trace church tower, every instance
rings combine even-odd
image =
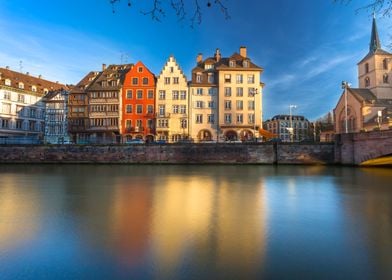
[[[375,16],[373,16],[370,44],[368,53],[358,64],[358,72],[359,88],[366,88],[372,91],[375,96],[379,99],[392,99],[392,54],[382,49],[378,33]]]

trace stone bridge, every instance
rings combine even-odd
[[[381,164],[392,165],[392,129],[386,130],[368,132],[341,134],[337,135],[335,141],[335,162],[346,165],[359,165],[363,164],[366,165]]]

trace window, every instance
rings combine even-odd
[[[181,128],[185,129],[186,127],[187,129],[187,120],[185,119],[181,119],[180,122]]]
[[[243,82],[243,75],[241,74],[237,74],[236,77],[236,83],[238,84],[242,84]]]
[[[180,105],[180,113],[182,114],[186,114],[186,105]]]
[[[180,99],[182,100],[186,100],[186,91],[181,91],[180,94]]]
[[[217,90],[215,89],[217,88],[209,88],[208,93],[210,95],[215,95]]]
[[[132,105],[128,104],[126,106],[126,113],[132,113]]]
[[[174,67],[170,67],[170,73],[173,73],[174,71]]]
[[[248,97],[254,97],[257,92],[257,89],[252,88],[248,88]]]
[[[117,86],[117,81],[114,80],[110,82],[111,86],[113,87]]]
[[[255,122],[255,114],[248,114],[248,124],[254,124]]]
[[[196,76],[196,83],[201,83],[202,79],[202,75],[199,73],[197,73]]]
[[[249,74],[247,77],[247,82],[248,84],[252,84],[255,83],[255,75],[253,74]]]
[[[138,85],[138,79],[139,78],[135,77],[133,78],[132,79],[132,84],[134,85]]]
[[[237,114],[236,118],[237,117],[236,121],[237,119],[237,124],[242,124],[243,122],[243,114]]]
[[[29,130],[31,131],[35,131],[36,123],[36,121],[29,121]]]
[[[243,101],[241,100],[237,100],[236,103],[236,109],[239,110],[243,110]]]
[[[30,117],[32,118],[36,118],[36,114],[37,110],[34,108],[30,108]]]
[[[214,124],[214,114],[211,114],[207,115],[207,123],[212,124]]]
[[[230,97],[231,95],[231,88],[229,87],[225,87],[224,90],[224,94],[226,97]]]
[[[203,88],[197,88],[197,95],[203,95]]]
[[[18,84],[19,89],[24,89],[24,83],[20,82]]]
[[[161,100],[165,100],[165,91],[164,90],[160,90],[159,93],[159,99]]]
[[[158,122],[158,127],[163,128],[168,128],[168,120],[166,119],[159,119]]]
[[[149,81],[147,77],[144,77],[142,80],[143,85],[148,85],[148,84]]]
[[[154,109],[153,105],[147,105],[147,113],[149,114],[153,114],[154,110]]]
[[[133,97],[132,96],[132,92],[133,94],[132,90],[127,90],[126,93],[126,98],[128,99],[132,99]]]
[[[208,101],[208,108],[215,108],[215,106],[214,101]]]
[[[165,105],[159,105],[159,114],[160,116],[164,116],[165,114]]]
[[[152,119],[148,119],[147,122],[147,127],[150,129],[154,128],[153,127],[153,120]]]
[[[385,59],[383,61],[383,68],[384,70],[388,70],[388,61],[389,60]]]
[[[230,60],[229,63],[230,68],[231,67],[235,67],[235,61],[234,60]]]
[[[2,112],[6,114],[10,114],[11,112],[11,104],[5,103],[3,103],[2,106]]]
[[[143,67],[138,67],[138,72],[141,73],[143,72]]]
[[[128,129],[132,127],[132,120],[126,120],[126,128]]]
[[[16,129],[22,129],[23,124],[23,120],[17,119],[16,122]]]
[[[369,87],[370,85],[370,79],[371,78],[367,77],[365,79],[365,87]]]
[[[172,94],[172,99],[174,100],[178,100],[179,98],[179,91],[173,91]]]
[[[148,94],[147,92],[148,96],[148,99],[153,99],[154,98],[154,94],[153,90],[148,90]]]
[[[243,67],[247,68],[248,66],[249,68],[249,61],[248,60],[244,60],[243,63]]]
[[[102,87],[107,87],[107,81],[102,81],[101,84]]]
[[[201,114],[196,114],[196,123],[199,124],[203,123],[203,115]]]
[[[224,114],[224,119],[226,124],[231,124],[231,114]]]
[[[31,88],[32,92],[37,92],[37,87],[33,85]]]
[[[254,110],[255,108],[255,104],[254,100],[249,100],[248,103],[248,110]]]
[[[7,86],[11,86],[11,80],[9,79],[5,79],[5,85]]]
[[[203,101],[196,101],[196,108],[200,108],[199,109],[203,108]]]
[[[225,100],[224,105],[225,103],[225,110],[231,110],[231,101],[229,100]]]
[[[142,111],[143,106],[138,104],[139,105],[135,105],[137,106],[136,109],[137,109],[136,113],[138,114],[142,114],[143,110]]]
[[[4,128],[9,128],[9,123],[10,123],[9,119],[1,119],[1,127]]]
[[[137,99],[143,99],[143,91],[141,90],[137,90]]]
[[[227,83],[231,83],[231,75],[229,74],[225,74],[224,77],[224,82]]]
[[[208,83],[214,83],[214,74],[212,73],[208,73],[208,78],[207,76],[208,80]]]
[[[136,121],[136,127],[141,128],[142,128],[142,121],[143,120],[139,119],[137,120]]]
[[[367,62],[364,67],[365,67],[365,73],[368,73],[369,71],[369,65]]]
[[[178,77],[174,77],[173,80],[173,84],[179,84],[179,78]]]
[[[11,98],[11,92],[7,91],[5,91],[4,94],[4,100],[10,100]]]
[[[178,114],[179,112],[179,105],[173,105],[173,111],[172,109],[173,114]]]
[[[383,83],[389,83],[388,74],[384,74],[383,77]]]
[[[170,84],[170,77],[165,77],[164,80],[165,85],[166,84]]]
[[[236,96],[238,97],[242,97],[243,95],[243,88],[242,87],[238,87],[237,89],[236,87]]]

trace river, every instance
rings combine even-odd
[[[239,166],[193,165],[189,166],[127,165],[0,165],[0,279],[388,279],[392,279],[392,170],[338,167],[308,166]]]

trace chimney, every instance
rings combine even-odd
[[[31,73],[27,72],[26,71],[26,75],[29,75]]]
[[[245,46],[241,46],[240,49],[240,55],[245,58],[247,57],[247,48]]]
[[[102,66],[102,71],[105,71],[106,69],[106,64],[103,63]]]
[[[215,54],[215,59],[218,63],[219,62],[221,58],[221,54],[219,48],[217,48]]]
[[[39,75],[38,78],[41,79],[42,77],[42,75]]]
[[[203,53],[199,53],[197,56],[197,60],[196,58],[197,63],[201,63],[203,59],[202,54]]]
[[[9,70],[11,68],[8,66],[6,66],[6,69]]]

